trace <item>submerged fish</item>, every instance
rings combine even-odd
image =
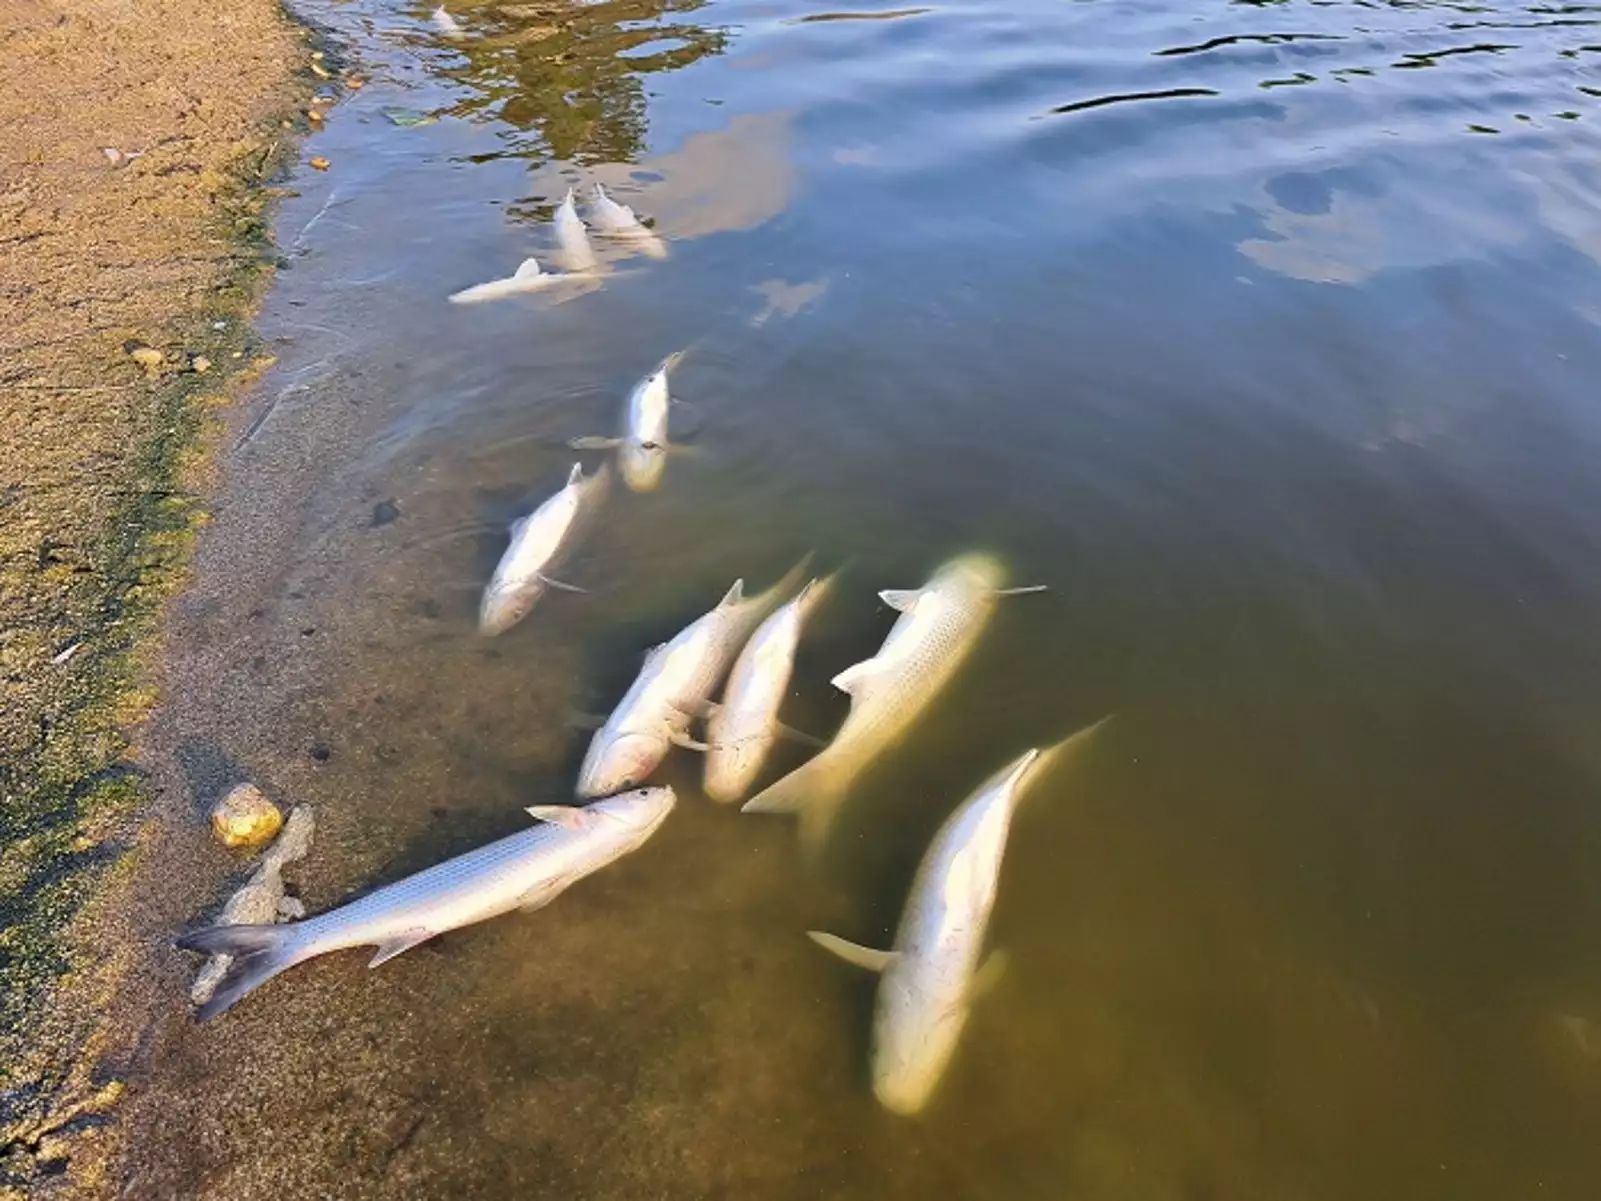
[[[979,964],[1011,821],[1024,784],[1042,758],[1040,750],[1030,750],[981,786],[940,828],[919,866],[890,952],[874,950],[819,931],[808,932],[814,941],[852,963],[881,973],[873,1025],[871,1074],[874,1092],[886,1109],[912,1115],[925,1107],[952,1057],[974,1000],[995,980],[1003,964],[998,951],[980,968]],[[1052,755],[1084,742],[1104,721],[1067,739]]]
[[[654,371],[631,390],[626,405],[622,435],[616,438],[588,437],[573,439],[569,445],[580,450],[617,449],[621,472],[628,487],[635,492],[649,492],[659,485],[669,452],[668,429],[669,410],[672,400],[669,390],[668,374],[686,352],[678,351],[668,356]]]
[[[525,617],[548,586],[575,592],[581,590],[550,575],[574,541],[582,520],[602,496],[606,480],[606,467],[585,478],[581,464],[574,464],[564,487],[535,510],[511,525],[511,542],[496,567],[480,604],[479,631],[492,636],[503,632]]]
[[[562,266],[569,272],[590,272],[596,267],[596,257],[589,241],[585,227],[576,210],[573,190],[569,188],[562,203],[555,212],[553,225],[560,252]]]
[[[677,799],[671,788],[650,788],[608,798],[585,807],[535,806],[528,808],[539,824],[437,865],[314,918],[278,925],[222,925],[190,932],[176,940],[179,948],[235,957],[212,998],[197,1011],[202,1022],[224,1012],[246,994],[290,966],[325,953],[358,946],[376,946],[372,968],[434,936],[517,909],[531,910],[544,906],[572,884],[642,845],[667,817]]]
[[[495,300],[544,290],[567,283],[589,281],[592,277],[586,272],[544,272],[534,257],[529,257],[522,262],[512,276],[476,285],[451,294],[448,299],[453,304],[469,304]]]
[[[1001,596],[1040,588],[1003,589],[1004,569],[997,559],[973,552],[946,562],[920,590],[884,590],[879,597],[901,613],[877,655],[841,671],[831,683],[851,696],[851,710],[833,741],[819,754],[748,801],[741,811],[755,813],[801,813],[803,840],[814,850],[823,842],[848,789],[857,774],[904,735],[966,659]]]
[[[725,803],[745,797],[780,733],[806,741],[814,741],[785,728],[778,717],[793,671],[795,654],[802,628],[824,597],[831,581],[813,579],[793,598],[764,621],[744,647],[731,672],[722,701],[710,714],[707,724],[707,755],[703,788],[711,799]]]
[[[640,221],[632,209],[613,200],[606,192],[603,186],[596,183],[590,208],[591,220],[598,233],[627,243],[652,258],[663,259],[668,258],[668,250],[664,241]]]
[[[805,560],[765,592],[747,599],[743,595],[743,580],[736,581],[720,603],[667,642],[649,652],[640,673],[613,713],[593,737],[579,772],[577,792],[580,797],[602,796],[640,784],[662,763],[674,743],[704,750],[687,735],[692,719],[701,713],[755,625],[798,585]]]

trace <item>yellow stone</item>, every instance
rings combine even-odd
[[[253,784],[244,783],[235,786],[211,811],[211,820],[214,833],[221,842],[230,847],[255,847],[270,841],[284,824],[281,811]]]

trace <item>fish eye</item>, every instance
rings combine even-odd
[[[653,441],[644,441],[640,443],[642,449],[653,451],[661,449],[660,444]]]

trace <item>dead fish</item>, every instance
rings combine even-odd
[[[653,649],[629,691],[593,737],[580,770],[577,788],[579,797],[603,796],[642,783],[664,760],[673,744],[704,751],[705,746],[687,735],[692,719],[704,711],[713,690],[718,686],[753,628],[797,587],[805,559],[768,590],[756,597],[744,598],[742,580],[737,580],[713,611],[703,614],[668,642]]]
[[[479,623],[481,633],[493,636],[505,631],[524,618],[547,588],[578,592],[583,590],[550,575],[571,548],[584,518],[592,512],[604,492],[607,472],[604,466],[591,476],[585,478],[581,464],[574,464],[563,488],[534,511],[512,524],[510,543],[497,566],[482,598]]]
[[[647,256],[658,259],[666,259],[669,252],[664,241],[640,221],[632,209],[613,200],[601,184],[595,183],[590,209],[591,221],[598,234],[625,242]]]
[[[812,851],[820,847],[853,780],[863,769],[902,738],[965,661],[989,619],[997,597],[1041,588],[1004,589],[1004,567],[992,556],[973,552],[948,561],[921,589],[881,591],[881,600],[901,613],[877,655],[840,672],[831,683],[852,697],[851,711],[832,742],[816,756],[748,801],[741,811],[752,813],[801,813],[803,839]]]
[[[556,210],[553,223],[563,267],[570,272],[592,272],[596,266],[596,258],[584,225],[577,213],[573,190],[569,188],[562,203]]]
[[[800,635],[805,624],[824,598],[832,580],[813,579],[794,597],[765,620],[743,648],[731,672],[721,703],[711,711],[707,722],[704,790],[711,799],[727,804],[745,796],[780,734],[819,746],[826,744],[783,726],[778,713],[788,690]]]
[[[520,264],[513,276],[476,285],[452,294],[448,299],[452,304],[473,304],[541,291],[566,283],[589,281],[593,276],[583,272],[544,272],[534,257],[529,257]]]
[[[431,19],[435,27],[440,33],[449,38],[459,38],[465,36],[466,31],[448,11],[441,4],[432,12]]]
[[[1038,749],[1029,751],[987,781],[949,817],[936,834],[918,869],[891,950],[875,950],[820,931],[807,932],[814,941],[853,964],[881,973],[873,1022],[871,1075],[874,1092],[884,1107],[904,1115],[917,1114],[929,1101],[953,1055],[973,1003],[998,977],[1004,961],[999,951],[979,965],[1012,818],[1024,784],[1043,759]],[[1083,743],[1105,723],[1105,719],[1056,747],[1050,757]]]
[[[573,439],[568,445],[579,450],[616,449],[624,483],[635,492],[650,492],[658,486],[664,472],[669,451],[675,449],[668,442],[669,411],[672,401],[669,390],[668,373],[684,356],[684,350],[670,355],[649,375],[632,389],[626,402],[622,437],[588,437]]]
[[[517,909],[532,910],[544,906],[572,884],[642,845],[664,821],[677,800],[671,788],[652,788],[626,793],[584,807],[534,806],[528,810],[538,824],[379,889],[344,906],[309,919],[277,925],[220,925],[187,933],[176,940],[178,948],[235,957],[213,996],[196,1013],[201,1022],[217,1016],[264,982],[297,963],[330,952],[358,946],[376,946],[372,968],[437,935]]]

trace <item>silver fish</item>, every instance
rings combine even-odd
[[[613,200],[606,192],[603,186],[596,183],[590,208],[591,220],[598,233],[627,243],[652,258],[663,259],[668,258],[668,249],[664,241],[640,221],[632,209]]]
[[[780,733],[807,742],[817,741],[788,729],[779,721],[779,710],[787,693],[802,628],[824,597],[831,581],[812,579],[801,592],[766,619],[745,645],[731,672],[721,703],[711,712],[707,724],[704,790],[711,799],[728,804],[746,795]]]
[[[535,806],[528,808],[539,824],[437,865],[324,914],[301,921],[275,925],[221,925],[184,934],[175,944],[184,949],[235,957],[212,998],[197,1011],[201,1022],[217,1016],[264,982],[299,962],[334,951],[360,946],[376,946],[372,968],[434,936],[517,909],[532,910],[544,906],[572,884],[642,845],[664,821],[677,800],[671,788],[650,788],[608,798],[585,807]]]
[[[616,448],[623,478],[628,487],[635,492],[653,491],[660,483],[670,448],[668,437],[669,410],[672,400],[669,392],[668,373],[680,360],[685,352],[679,351],[668,356],[654,371],[631,390],[627,401],[622,436],[617,438],[587,437],[571,440],[570,445],[576,449],[588,450]]]
[[[901,613],[877,655],[840,672],[831,683],[851,696],[851,710],[828,748],[748,801],[741,811],[753,813],[800,813],[804,843],[813,851],[823,843],[850,786],[859,772],[903,737],[969,655],[992,614],[997,597],[1041,588],[1003,589],[1004,567],[987,554],[969,553],[946,562],[921,589],[881,591],[880,598]]]
[[[550,575],[571,547],[584,519],[592,512],[604,491],[607,471],[603,467],[590,477],[584,477],[581,464],[574,464],[563,489],[511,526],[511,541],[496,568],[481,601],[479,624],[482,633],[493,636],[505,631],[526,616],[547,587],[579,592],[577,588]]]
[[[661,764],[675,743],[704,751],[705,745],[688,738],[691,720],[705,710],[710,697],[754,627],[798,585],[805,560],[766,592],[748,599],[743,596],[743,580],[737,581],[714,609],[700,617],[666,643],[653,649],[629,691],[592,739],[578,776],[578,797],[602,796],[642,783]]]
[[[562,203],[556,210],[553,223],[563,267],[570,272],[592,272],[596,266],[596,257],[589,241],[585,227],[576,210],[573,190],[569,188]]]
[[[437,30],[447,37],[454,39],[463,37],[466,31],[454,17],[441,5],[432,11],[431,18]]]
[[[464,305],[484,302],[553,289],[559,286],[580,283],[591,284],[592,277],[588,273],[574,272],[544,272],[535,258],[529,257],[522,262],[512,276],[487,282],[464,289],[448,296],[450,303]]]
[[[980,968],[986,929],[994,904],[1008,833],[1024,782],[1043,759],[1038,749],[1029,751],[987,781],[947,819],[934,838],[919,867],[890,951],[875,950],[820,931],[807,932],[814,941],[853,964],[881,973],[873,1025],[871,1074],[874,1092],[884,1107],[901,1114],[915,1114],[927,1104],[951,1059],[974,1002],[998,976],[1004,961],[998,951]],[[1058,745],[1050,758],[1086,741],[1105,720]]]

